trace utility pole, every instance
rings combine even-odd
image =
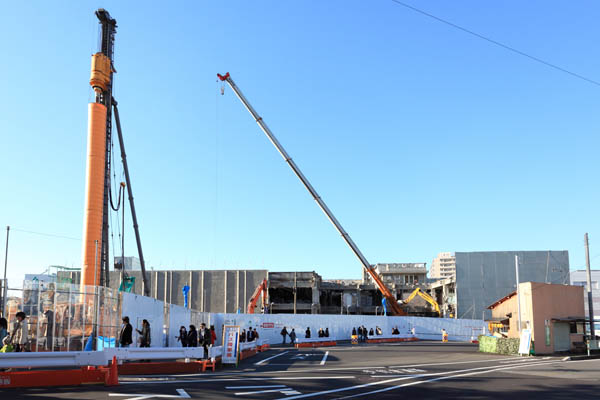
[[[516,286],[517,300],[518,318],[518,322],[517,331],[520,332],[521,330],[521,316],[520,301],[519,280],[519,259],[518,255],[515,255],[515,259],[516,281]]]
[[[5,315],[5,309],[6,299],[8,294],[7,273],[7,262],[8,250],[9,236],[10,226],[7,226],[6,241],[4,269],[4,273],[2,297],[2,302],[0,311],[3,316]]]
[[[293,290],[294,300],[293,309],[295,315],[296,313],[297,295],[297,272],[294,272],[294,286]]]
[[[593,307],[593,302],[591,282],[591,270],[590,263],[589,248],[588,233],[585,232],[584,239],[586,258],[587,285],[588,305],[588,309],[590,324],[590,332],[591,340],[595,340],[594,318]]]

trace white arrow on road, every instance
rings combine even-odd
[[[124,400],[142,400],[154,398],[191,398],[184,389],[176,389],[178,395],[173,395],[151,394],[136,394],[126,393],[128,394],[120,393],[109,393],[108,396],[111,397],[128,397],[128,398]],[[128,396],[136,396],[134,397],[130,397]]]

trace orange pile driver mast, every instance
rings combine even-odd
[[[151,292],[146,278],[145,266],[126,156],[116,100],[112,96],[114,41],[116,30],[116,22],[105,9],[98,9],[95,13],[100,23],[100,50],[92,56],[92,62],[90,84],[95,92],[95,102],[88,105],[88,139],[83,241],[81,286],[109,286],[109,206],[116,210],[111,201],[111,186],[112,112],[114,108],[117,131],[133,223],[141,268],[144,292],[147,297]],[[122,259],[119,267],[124,268],[124,259]]]
[[[345,230],[307,179],[262,119],[250,104],[241,91],[231,78],[229,72],[224,75],[216,74],[221,81],[227,82],[237,96],[255,120],[259,126],[271,142],[305,187],[309,192],[317,204],[337,230],[359,260],[385,299],[391,310],[391,315],[406,315],[399,305],[395,297],[387,287]]]
[[[95,102],[88,104],[88,139],[83,242],[81,286],[108,285],[109,250],[108,245],[108,206],[110,185],[111,155],[111,127],[112,115],[111,111],[113,70],[112,63],[114,48],[114,36],[116,32],[116,22],[105,9],[100,9],[95,12],[101,27],[99,51],[92,55],[92,62],[90,84],[95,92]]]

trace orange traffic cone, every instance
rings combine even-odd
[[[118,375],[118,368],[116,356],[113,356],[112,363],[108,371],[108,374],[104,384],[107,386],[116,386],[119,384]]]

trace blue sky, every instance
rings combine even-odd
[[[371,262],[428,262],[440,251],[569,250],[571,269],[584,265],[583,233],[590,233],[592,258],[600,255],[598,170],[598,87],[497,47],[393,3],[382,1],[274,1],[180,2],[170,6],[157,2],[11,2],[3,5],[0,116],[0,183],[0,226],[80,238],[82,234],[87,116],[87,103],[93,99],[89,83],[90,55],[96,51],[98,26],[93,10],[103,6],[117,19],[115,95],[118,99],[147,265],[156,268],[267,268],[271,270],[315,270],[326,278],[360,278],[360,264],[229,89],[221,97],[215,73],[229,72]],[[600,58],[597,52],[600,7],[596,2],[498,1],[406,1],[431,13],[593,79],[600,80]],[[50,264],[79,266],[82,242],[12,231],[9,253],[9,278],[18,280],[24,272],[40,273]],[[130,221],[126,221],[126,254],[134,255],[136,250]]]

